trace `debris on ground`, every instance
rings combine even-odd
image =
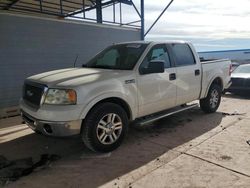
[[[232,158],[232,157],[225,155],[223,155],[222,154],[221,159],[226,160],[231,160]]]
[[[248,143],[246,144],[250,145],[250,140],[249,140],[245,142]]]
[[[43,154],[38,162],[34,163],[32,157],[26,158],[10,161],[3,156],[0,156],[0,186],[3,186],[7,184],[8,182],[17,180],[20,177],[28,175],[34,171],[39,171],[37,170],[43,169],[49,166],[51,163],[52,162],[57,160],[60,159],[60,156],[52,154],[53,155],[47,154]]]
[[[242,115],[246,115],[246,113],[240,113],[236,110],[232,113],[230,113],[222,112],[222,115],[229,116]]]

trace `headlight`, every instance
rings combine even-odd
[[[74,90],[70,89],[49,89],[47,92],[44,103],[47,104],[76,104],[77,98],[76,92]]]

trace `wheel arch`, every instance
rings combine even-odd
[[[122,107],[125,111],[127,115],[129,120],[133,120],[133,114],[132,110],[130,106],[123,98],[119,97],[104,97],[106,98],[101,98],[97,100],[93,101],[85,108],[84,109],[81,115],[81,119],[85,119],[85,118],[91,111],[94,107],[102,103],[106,103],[108,102],[112,103],[117,104]]]
[[[210,88],[213,84],[215,84],[221,87],[222,91],[224,87],[223,85],[223,81],[221,77],[219,76],[216,77],[212,79],[211,80],[206,90],[205,97],[206,97]]]

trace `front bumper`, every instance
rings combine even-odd
[[[37,119],[33,117],[21,109],[21,115],[26,124],[33,130],[37,132],[41,132],[41,133],[46,135],[60,137],[78,135],[76,134],[80,134],[82,120],[70,121],[62,121],[64,122],[56,121],[46,121]]]

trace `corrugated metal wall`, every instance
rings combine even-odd
[[[65,21],[16,15],[12,15],[5,13],[0,13],[0,109],[17,105],[20,97],[23,81],[28,76],[46,71],[68,67],[72,67],[77,54],[79,55],[77,63],[77,66],[87,61],[92,56],[105,47],[115,42],[138,40],[140,39],[140,33],[138,30],[128,29],[110,26],[107,26],[69,21]]]

